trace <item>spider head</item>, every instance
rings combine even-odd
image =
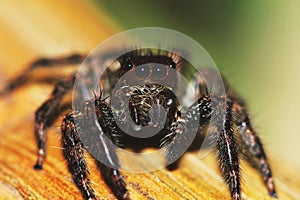
[[[155,130],[152,129],[157,129],[161,130],[169,123],[165,120],[173,119],[175,115],[175,111],[179,105],[179,101],[174,93],[177,87],[177,75],[180,64],[179,59],[175,59],[166,52],[154,52],[153,50],[145,49],[130,52],[118,58],[120,65],[119,71],[114,71],[118,74],[116,82],[113,88],[111,105],[119,115],[121,119],[127,128],[137,131],[142,130],[142,127],[150,128],[154,134]],[[142,132],[146,132],[144,128]]]
[[[178,59],[178,56],[171,55],[167,52],[161,51],[156,52],[150,49],[139,49],[141,50],[136,50],[128,53],[118,58],[118,60],[120,63],[120,68],[118,72],[119,73],[118,77],[119,79],[126,74],[126,78],[122,78],[123,85],[128,85],[133,86],[140,85],[146,83],[158,83],[162,85],[174,88],[176,87],[176,70],[178,70],[180,65],[180,59]]]

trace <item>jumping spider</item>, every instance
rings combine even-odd
[[[226,87],[227,93],[223,95],[215,95],[208,92],[206,79],[214,78],[214,71],[205,69],[202,76],[197,75],[195,83],[198,96],[195,102],[183,112],[180,104],[174,93],[176,89],[176,71],[180,70],[183,59],[174,53],[159,51],[153,51],[153,49],[143,49],[129,52],[117,58],[119,68],[114,71],[108,71],[110,86],[113,87],[125,73],[131,72],[130,79],[125,80],[119,92],[126,93],[129,98],[129,114],[118,118],[126,127],[125,119],[130,118],[134,123],[133,127],[127,125],[127,128],[161,125],[159,121],[154,119],[161,114],[158,108],[151,116],[150,108],[156,105],[163,107],[166,111],[166,120],[158,134],[148,139],[138,139],[127,134],[119,128],[113,114],[115,112],[121,112],[125,104],[120,101],[119,108],[113,110],[102,94],[94,97],[94,99],[84,102],[82,111],[73,111],[64,117],[61,126],[63,153],[68,162],[69,169],[73,176],[74,181],[85,199],[96,199],[95,193],[89,182],[87,165],[84,156],[85,147],[79,136],[80,127],[76,126],[75,119],[80,123],[88,124],[93,115],[90,108],[95,107],[97,121],[100,125],[100,130],[86,130],[93,138],[96,134],[95,144],[104,157],[111,162],[113,167],[107,166],[96,160],[97,165],[106,183],[118,199],[129,199],[130,196],[126,188],[126,184],[119,172],[118,158],[114,149],[109,149],[103,136],[108,137],[116,146],[124,148],[136,143],[148,144],[150,140],[154,147],[164,148],[167,160],[175,161],[174,155],[179,151],[176,144],[184,143],[183,138],[188,137],[189,132],[185,128],[197,120],[197,126],[192,128],[197,129],[198,134],[205,135],[204,127],[208,125],[213,113],[220,113],[220,117],[216,117],[214,122],[216,142],[215,148],[219,162],[220,170],[234,200],[241,199],[239,158],[238,154],[242,153],[247,156],[249,163],[255,163],[263,179],[270,196],[277,198],[271,170],[262,144],[251,124],[244,101],[233,92],[230,87]],[[49,120],[58,117],[60,104],[64,96],[74,87],[75,73],[69,77],[57,82],[49,99],[44,102],[35,113],[35,132],[38,148],[38,157],[34,169],[41,170],[46,157],[46,131],[49,125]],[[80,64],[84,59],[85,55],[73,55],[61,58],[39,59],[31,64],[26,72],[10,82],[0,94],[5,94],[24,84],[31,72],[40,67],[50,68],[59,66]],[[213,101],[226,103],[212,106]],[[159,64],[157,68],[153,63]],[[163,83],[158,85],[157,81]]]

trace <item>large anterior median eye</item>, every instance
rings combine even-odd
[[[152,76],[155,78],[159,78],[157,79],[164,78],[166,76],[167,72],[167,67],[165,65],[157,64],[153,66],[152,69]]]
[[[147,65],[141,65],[136,67],[135,68],[135,75],[140,78],[147,78],[149,76],[150,72],[149,66]]]

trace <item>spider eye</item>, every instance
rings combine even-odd
[[[175,69],[176,69],[176,63],[175,62],[171,62],[169,65],[170,68]]]
[[[148,65],[143,65],[136,67],[134,71],[135,71],[135,75],[140,78],[144,78],[143,79],[148,77],[150,73],[150,70]]]
[[[134,67],[134,63],[129,59],[128,59],[125,64],[125,68],[128,70],[130,70]]]
[[[167,69],[166,66],[162,65],[156,65],[154,66],[153,66],[152,70],[152,74],[154,78],[163,78],[165,77],[167,73]]]

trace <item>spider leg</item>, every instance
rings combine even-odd
[[[202,96],[187,110],[183,117],[177,115],[176,121],[172,124],[171,133],[167,135],[163,141],[163,146],[166,151],[166,159],[169,161],[175,161],[176,155],[181,152],[183,147],[186,148],[184,145],[191,139],[195,138],[190,136],[192,132],[196,131],[196,133],[205,134],[202,130],[210,121],[211,119],[216,127],[216,131],[215,135],[216,139],[216,148],[222,175],[230,190],[232,199],[236,200],[241,199],[240,195],[241,191],[240,186],[240,178],[238,152],[233,130],[233,126],[232,111],[231,112],[232,105],[230,101],[226,100],[226,104],[224,97],[210,96]]]
[[[89,140],[93,142],[98,141],[99,144],[94,144],[90,150],[95,153],[94,156],[97,155],[96,163],[101,173],[103,178],[106,183],[110,188],[116,197],[120,200],[130,200],[129,195],[126,186],[126,184],[121,175],[118,169],[120,168],[119,161],[118,157],[116,153],[116,148],[123,146],[122,141],[122,136],[123,132],[119,129],[114,118],[112,110],[102,97],[102,96],[96,98],[94,103],[95,107],[96,116],[97,120],[93,117],[94,112],[90,112],[89,106],[90,105],[86,104],[86,114],[90,120],[94,118],[96,131],[93,131],[96,138]],[[100,126],[96,126],[98,122]],[[87,127],[92,127],[91,125]]]
[[[237,200],[241,199],[240,175],[239,162],[237,144],[234,133],[233,128],[232,106],[232,102],[230,100],[226,100],[226,109],[221,109],[216,112],[220,112],[216,117],[215,115],[214,123],[216,123],[217,131],[217,144],[216,149],[217,147],[217,153],[219,160],[219,164],[223,177],[225,181],[229,187],[232,199]],[[221,113],[225,111],[227,113]],[[224,117],[221,116],[226,116]]]
[[[104,100],[99,97],[94,100],[86,101],[83,112],[79,112],[76,114],[67,115],[63,121],[62,127],[63,143],[65,157],[68,161],[70,170],[73,175],[73,180],[82,193],[85,199],[96,199],[93,188],[90,185],[87,175],[88,172],[85,160],[84,161],[83,148],[89,151],[95,159],[103,178],[116,197],[121,200],[128,200],[129,196],[127,191],[125,182],[119,172],[119,161],[115,149],[116,146],[120,146],[119,140],[120,138],[118,130],[114,120],[112,112]]]
[[[259,170],[263,178],[265,184],[268,190],[270,196],[277,199],[277,195],[274,182],[272,173],[270,165],[268,161],[261,141],[252,126],[246,109],[244,104],[242,100],[236,99],[233,104],[233,110],[235,117],[235,123],[237,126],[238,133],[240,134],[243,141],[246,147],[246,153],[250,163],[255,163],[255,166],[258,166],[258,170]]]
[[[95,103],[96,111],[96,115],[98,120],[101,125],[101,129],[103,130],[99,136],[102,142],[101,149],[97,152],[105,152],[105,159],[106,159],[105,163],[111,164],[108,166],[102,162],[96,159],[96,163],[106,183],[111,189],[115,196],[120,200],[130,200],[129,195],[126,186],[125,182],[120,174],[118,169],[120,168],[119,161],[115,148],[118,147],[123,146],[122,142],[122,136],[123,132],[119,129],[114,118],[113,113],[109,105],[105,101],[105,97],[103,100],[101,96],[96,99]],[[112,143],[109,144],[107,140],[104,136],[104,133]],[[106,149],[103,147],[107,145]]]
[[[27,68],[23,73],[9,81],[8,84],[4,87],[2,91],[0,91],[0,96],[3,96],[9,93],[18,88],[27,82],[32,72],[39,68],[50,68],[59,66],[63,66],[79,64],[84,60],[85,56],[85,55],[74,54],[69,56],[56,58],[41,58],[29,64]]]
[[[208,96],[204,96],[200,98],[194,103],[190,106],[186,112],[182,115],[181,111],[178,110],[175,117],[175,121],[171,124],[170,131],[161,141],[160,147],[165,148],[166,154],[166,159],[168,163],[173,163],[178,159],[178,155],[181,155],[188,147],[194,139],[195,135],[190,133],[198,133],[198,130],[203,128],[209,122],[211,115],[211,108],[210,106],[211,102],[211,98]]]
[[[185,131],[185,123],[183,119],[182,120],[181,112],[177,111],[175,118],[175,120],[171,125],[170,131],[165,137],[161,139],[160,147],[164,148],[165,154],[166,163],[171,163],[170,169],[176,168],[177,166],[178,152],[180,155],[181,151],[183,153],[181,148],[184,148],[185,146],[186,141],[184,137],[183,138]],[[175,145],[177,144],[182,144],[180,145]]]
[[[233,129],[233,120],[232,108],[233,104],[231,100],[227,99],[225,100],[222,96],[218,97],[211,97],[215,98],[216,102],[220,102],[220,105],[215,105],[216,110],[214,110],[215,114],[214,118],[212,120],[217,129],[216,132],[216,147],[217,153],[219,160],[219,164],[223,177],[225,181],[229,187],[232,199],[241,199],[240,174],[238,152],[237,144]],[[219,72],[212,69],[201,69],[201,73],[196,75],[196,96],[199,97],[209,94],[207,85],[207,81],[211,81],[214,85],[216,92],[222,94],[222,86],[225,85],[225,90],[229,90],[229,85],[225,78],[219,75]],[[229,94],[235,94],[232,90]],[[202,128],[199,125],[200,133]]]
[[[78,188],[79,188],[85,199],[96,199],[95,193],[93,189],[90,184],[88,177],[87,178],[88,171],[86,163],[84,156],[84,147],[80,139],[74,122],[74,118],[83,117],[75,114],[71,114],[66,116],[63,120],[62,127],[61,125],[62,137],[63,151],[64,155],[68,162],[69,169],[72,175],[73,175],[73,179]]]
[[[58,113],[56,112],[59,108],[60,103],[62,99],[69,90],[72,89],[75,77],[75,75],[73,75],[68,78],[62,81],[58,82],[55,86],[54,90],[52,92],[51,97],[42,104],[38,109],[35,114],[35,129],[34,129],[37,142],[38,146],[38,156],[36,164],[34,166],[35,169],[42,169],[43,164],[46,157],[46,139],[47,135],[46,132],[47,126],[49,126],[48,122],[53,118],[57,118]]]
[[[97,166],[100,171],[102,176],[106,183],[110,188],[116,197],[121,200],[128,200],[130,199],[126,188],[126,184],[119,172],[119,170],[117,169],[112,168],[105,165],[100,162],[96,161]]]

